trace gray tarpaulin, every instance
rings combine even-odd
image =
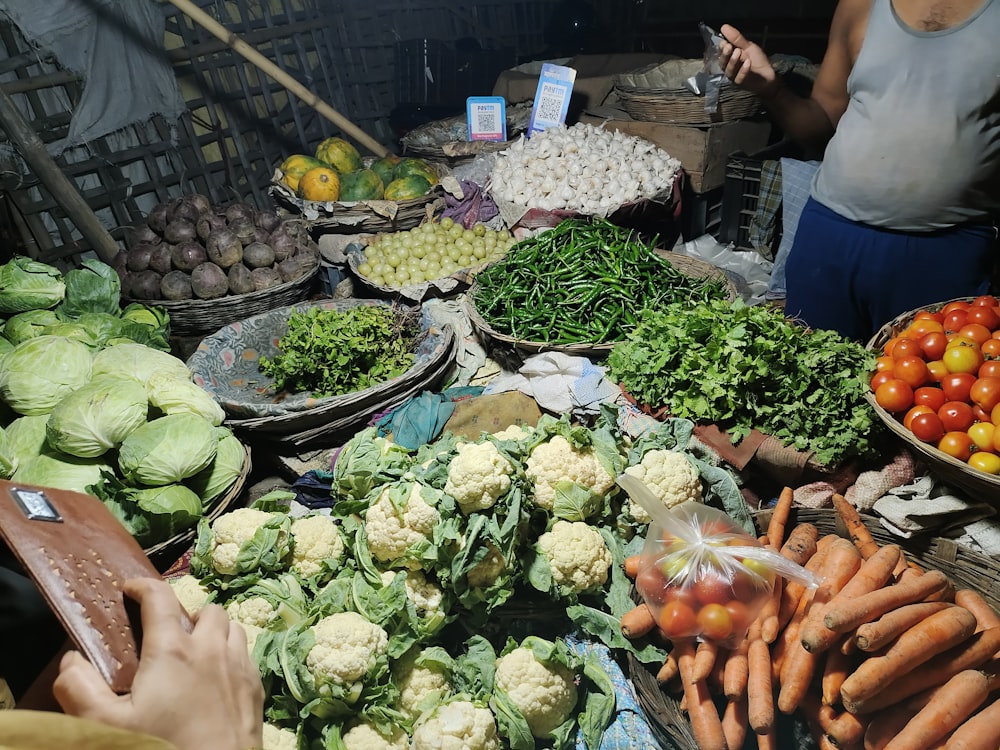
[[[82,144],[160,114],[173,122],[185,109],[172,68],[163,51],[164,17],[160,4],[154,0],[0,0],[0,11],[15,23],[29,42],[52,53],[63,67],[82,77],[84,85],[80,101],[74,109],[67,138],[48,147],[57,155],[70,146]]]

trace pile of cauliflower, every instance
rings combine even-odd
[[[371,429],[359,433],[342,451],[351,467],[335,469],[333,509],[291,514],[288,493],[276,493],[200,525],[188,574],[171,580],[184,605],[192,611],[216,601],[246,630],[251,654],[260,668],[268,693],[264,750],[318,746],[363,749],[497,748],[536,741],[546,747],[569,748],[587,726],[586,745],[596,750],[614,704],[604,681],[587,679],[586,658],[575,655],[559,637],[549,640],[531,634],[519,642],[500,632],[489,639],[491,617],[517,592],[531,591],[558,604],[560,611],[598,611],[623,598],[608,594],[614,587],[631,586],[621,569],[624,557],[641,547],[649,513],[618,489],[615,479],[622,472],[638,477],[665,508],[703,500],[702,464],[665,437],[633,444],[608,424],[585,429],[562,418],[544,416],[535,427],[513,427],[474,441],[448,434],[415,452],[401,451]],[[580,722],[580,713],[600,707],[601,717]]]

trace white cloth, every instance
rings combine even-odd
[[[528,357],[516,373],[503,375],[495,379],[484,389],[484,393],[498,393],[516,390],[533,397],[540,407],[556,414],[571,413],[575,416],[586,416],[598,414],[601,403],[614,401],[621,397],[621,389],[604,376],[604,368],[594,364],[587,358],[570,356],[559,352],[545,352]]]
[[[913,483],[894,488],[874,503],[872,509],[880,518],[880,522],[891,532],[904,538],[924,533],[931,533],[940,536],[951,536],[953,531],[960,533],[970,525],[985,519],[995,519],[996,511],[990,504],[975,501],[956,493],[945,485],[936,483],[932,476],[926,475],[916,479]],[[979,530],[980,535],[985,536],[984,530]]]

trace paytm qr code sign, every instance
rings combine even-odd
[[[467,97],[467,106],[468,141],[503,141],[507,140],[505,103],[504,97]]]
[[[546,62],[542,68],[535,96],[528,132],[529,136],[553,126],[565,124],[569,103],[576,74],[575,69]]]

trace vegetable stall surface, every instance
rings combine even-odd
[[[626,341],[617,344],[607,358],[608,373],[638,404],[678,417],[720,424],[738,441],[755,428],[799,450],[815,451],[817,462],[830,467],[851,456],[864,456],[873,452],[883,431],[875,412],[865,399],[873,356],[860,345],[827,330],[810,331],[785,319],[781,312],[768,307],[714,300],[703,302],[673,302],[646,310]]]
[[[604,343],[619,341],[637,324],[641,309],[661,307],[671,302],[688,302],[724,298],[727,293],[725,282],[719,278],[695,278],[682,273],[655,252],[655,239],[648,243],[633,230],[621,227],[603,219],[566,219],[552,229],[516,243],[506,257],[476,274],[472,296],[477,312],[495,331],[527,341],[555,344]]]
[[[349,393],[385,382],[407,371],[415,361],[420,329],[415,317],[399,309],[382,306],[361,305],[342,311],[314,307],[293,311],[288,320],[287,330],[278,341],[278,352],[272,357],[260,357],[260,371],[273,378],[275,391],[309,392],[318,397]]]

